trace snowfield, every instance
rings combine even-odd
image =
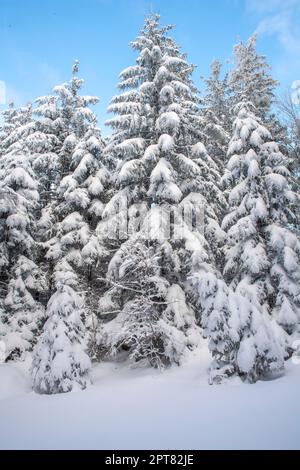
[[[131,368],[125,363],[103,363],[93,368],[93,385],[84,391],[48,396],[35,394],[31,391],[27,370],[29,364],[0,364],[0,449],[196,449],[300,449],[300,366],[288,361],[285,376],[272,381],[259,382],[254,385],[244,384],[238,378],[221,385],[209,386],[207,382],[207,369],[210,360],[204,348],[192,354],[183,366],[171,368],[163,373],[147,368]]]

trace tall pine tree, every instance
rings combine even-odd
[[[97,229],[106,247],[109,240],[109,228],[117,227],[114,245],[109,245],[115,252],[109,264],[107,276],[108,290],[100,301],[100,312],[116,317],[105,327],[103,342],[105,350],[118,352],[125,348],[135,361],[148,359],[151,365],[179,363],[187,350],[197,344],[196,316],[200,323],[203,306],[198,294],[199,279],[206,275],[205,263],[211,262],[214,267],[222,257],[221,248],[224,235],[218,224],[218,218],[226,203],[218,187],[218,167],[199,140],[202,134],[197,91],[191,80],[192,67],[168,34],[171,27],[160,27],[158,14],[146,19],[144,28],[132,47],[139,52],[136,66],[130,67],[121,73],[120,89],[126,91],[113,99],[109,110],[116,114],[108,123],[115,130],[105,151],[119,160],[115,175],[116,192],[105,208],[102,221]],[[141,255],[147,253],[145,267],[142,262]],[[205,225],[205,236],[201,233]],[[210,273],[217,274],[212,267]],[[203,268],[200,274],[198,264]]]
[[[12,107],[5,113],[4,130],[5,137],[1,144],[0,174],[1,186],[1,212],[0,225],[1,277],[2,311],[0,324],[1,334],[6,344],[6,351],[7,359],[24,357],[25,352],[31,350],[36,340],[36,334],[41,325],[45,310],[39,301],[39,296],[46,287],[46,281],[43,273],[36,263],[38,247],[35,236],[35,226],[34,221],[39,199],[37,178],[32,168],[30,157],[30,149],[27,144],[27,138],[31,131],[32,126],[31,107],[30,105],[15,111]]]
[[[63,392],[73,388],[73,383],[85,387],[87,381],[81,380],[88,370],[85,350],[85,332],[82,320],[91,313],[93,302],[96,298],[96,291],[89,291],[94,286],[90,271],[97,266],[102,254],[101,249],[94,234],[95,221],[101,214],[104,194],[109,180],[109,174],[102,161],[103,140],[96,126],[96,118],[89,106],[98,103],[98,98],[80,95],[83,81],[77,77],[78,69],[77,60],[73,67],[73,76],[70,82],[54,88],[54,93],[58,98],[56,104],[59,114],[58,121],[62,143],[58,151],[58,169],[57,196],[53,201],[51,209],[54,226],[50,238],[44,244],[46,255],[51,267],[50,272],[52,280],[51,296],[47,308],[48,319],[36,349],[33,373],[33,378],[36,390],[45,393]],[[61,334],[70,346],[70,352],[66,357],[60,375],[56,377],[56,362],[61,350]],[[50,367],[46,385],[41,384],[44,367]],[[77,363],[76,357],[82,358],[82,362]],[[54,333],[58,327],[60,335]],[[43,362],[46,355],[48,363]],[[74,347],[76,354],[72,352]]]
[[[255,115],[255,109],[252,103],[244,101],[235,107],[237,116],[234,122],[233,133],[228,152],[228,172],[224,178],[231,188],[229,199],[230,210],[223,222],[223,227],[227,231],[229,247],[226,258],[225,275],[231,288],[236,294],[236,304],[234,309],[240,337],[236,360],[237,370],[250,381],[254,381],[283,367],[284,344],[287,339],[282,330],[276,325],[274,318],[283,326],[291,321],[292,311],[297,312],[297,281],[299,274],[299,243],[291,232],[286,228],[288,222],[293,216],[291,207],[294,197],[289,188],[288,181],[289,173],[285,166],[285,160],[276,143],[272,142],[271,134]],[[289,255],[293,255],[293,264],[289,264]],[[286,282],[289,275],[291,282]]]
[[[232,94],[232,105],[240,103],[244,98],[252,103],[256,108],[258,117],[262,118],[265,122],[269,115],[271,106],[275,99],[274,92],[278,82],[272,78],[270,74],[271,67],[268,64],[265,57],[258,54],[256,47],[257,37],[255,33],[249,39],[245,45],[241,40],[234,48],[234,67],[229,76],[229,84]]]
[[[221,63],[216,59],[211,65],[211,76],[207,79],[203,79],[205,84],[205,93],[202,99],[201,113],[203,120],[204,143],[208,151],[217,161],[223,172],[226,162],[226,155],[230,137],[231,127],[229,97],[228,74],[223,77],[221,75]]]

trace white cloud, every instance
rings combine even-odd
[[[257,28],[257,33],[260,34],[275,35],[287,52],[291,55],[296,56],[298,55],[297,60],[299,60],[300,50],[300,0],[246,0],[246,5],[249,12],[252,12],[257,14],[259,21]]]
[[[285,10],[293,8],[299,6],[299,0],[263,0],[265,1],[257,0],[246,0],[246,3],[249,10],[251,10],[263,13],[268,12],[272,12],[280,10]]]
[[[257,33],[260,34],[277,35],[280,42],[285,48],[289,54],[300,54],[300,32],[296,31],[293,27],[290,19],[287,15],[279,14],[262,20],[259,24],[257,28]]]

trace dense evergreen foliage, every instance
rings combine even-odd
[[[160,27],[159,15],[151,15],[131,47],[137,54],[136,63],[120,73],[119,94],[112,98],[108,111],[113,114],[107,123],[112,132],[106,140],[102,138],[92,106],[97,104],[98,98],[81,94],[84,81],[78,77],[79,62],[74,63],[71,81],[55,87],[51,94],[37,99],[34,103],[17,109],[12,105],[4,112],[0,133],[0,330],[1,350],[5,361],[33,358],[31,368],[34,391],[47,394],[65,392],[88,386],[91,361],[116,357],[162,369],[173,364],[182,364],[190,351],[201,345],[209,348],[212,358],[209,381],[216,384],[235,374],[250,382],[281,373],[300,333],[300,278],[299,201],[299,135],[294,122],[287,129],[274,112],[276,81],[272,78],[266,58],[257,53],[255,36],[234,46],[234,67],[225,75],[220,61],[214,61],[202,95],[193,82],[194,67],[170,35],[172,26]]]

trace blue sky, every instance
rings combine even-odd
[[[111,98],[115,93],[119,74],[122,69],[134,63],[135,55],[128,44],[136,36],[142,25],[144,16],[151,11],[159,11],[163,23],[177,24],[173,35],[189,58],[198,67],[195,73],[195,82],[200,88],[200,76],[208,75],[210,62],[215,58],[225,61],[232,57],[232,48],[239,38],[245,40],[255,31],[259,32],[258,50],[266,55],[273,68],[273,76],[281,82],[281,93],[289,87],[293,80],[300,79],[300,0],[42,0],[0,0],[0,80],[5,82],[7,90],[7,101],[13,99],[19,105],[49,92],[53,86],[69,79],[73,60],[79,58],[81,75],[86,80],[85,93],[100,96],[101,102],[96,108],[101,127],[106,117],[106,108]]]

